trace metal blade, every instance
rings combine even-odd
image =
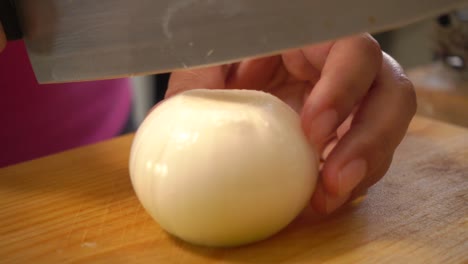
[[[31,62],[38,81],[42,83],[79,81],[122,77],[172,71],[177,69],[225,63],[249,57],[268,55],[285,50],[361,32],[378,32],[398,27],[466,5],[467,0],[332,0],[168,0],[40,0],[16,0],[17,6]]]

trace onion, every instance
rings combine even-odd
[[[318,172],[318,157],[314,149],[308,142],[301,127],[299,116],[287,105],[274,96],[264,92],[248,90],[216,90],[198,89],[185,92],[168,99],[148,115],[136,133],[132,146],[130,160],[130,174],[133,187],[141,204],[163,229],[182,240],[199,245],[218,247],[237,246],[251,243],[268,238],[281,230],[297,217],[308,203],[316,184]]]

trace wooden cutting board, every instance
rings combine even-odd
[[[462,72],[451,69],[439,62],[427,65],[408,70],[408,76],[414,85],[417,96],[418,110],[418,114],[427,117],[445,122],[454,124],[468,128],[468,72]]]
[[[7,263],[463,263],[468,261],[468,130],[417,117],[413,122],[407,137],[399,149],[392,166],[385,178],[373,188],[362,202],[353,204],[328,217],[317,217],[309,208],[293,223],[279,234],[263,242],[235,249],[213,249],[192,246],[167,236],[142,208],[135,196],[128,176],[127,163],[132,136],[125,136],[117,139],[6,168],[0,170],[0,263]]]

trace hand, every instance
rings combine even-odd
[[[404,74],[402,68],[389,56],[382,52],[377,42],[369,34],[362,34],[339,40],[285,52],[281,55],[249,60],[227,65],[174,72],[170,80],[166,98],[186,90],[199,88],[218,89],[260,89],[275,95],[287,103],[300,114],[304,132],[312,143],[317,147],[322,155],[321,174],[320,179],[312,199],[312,206],[320,213],[331,213],[348,201],[365,193],[367,189],[383,177],[391,163],[394,152],[406,133],[409,124],[416,111],[416,102],[413,86]]]
[[[0,53],[5,48],[6,44],[6,37],[2,26],[0,22]]]

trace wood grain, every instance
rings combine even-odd
[[[51,156],[0,170],[0,263],[7,263],[463,263],[468,261],[468,130],[416,117],[404,142],[399,149],[392,166],[386,177],[372,189],[362,202],[353,204],[330,217],[317,217],[309,208],[293,223],[279,234],[265,241],[248,246],[232,249],[212,249],[192,246],[167,236],[141,207],[132,190],[127,169],[127,163],[132,135]]]

